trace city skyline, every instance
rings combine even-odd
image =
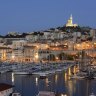
[[[74,1],[69,0],[62,1],[64,0],[50,0],[46,1],[42,0],[41,1],[33,0],[25,1],[27,0],[20,1],[16,0],[18,1],[8,0],[10,1],[5,0],[4,1],[0,1],[0,34],[2,34],[4,35],[11,31],[11,32],[15,31],[20,32],[30,32],[34,31],[43,30],[54,27],[64,26],[64,25],[67,21],[70,16],[70,14],[73,14],[73,23],[77,23],[82,26],[90,26],[94,28],[95,28],[96,23],[95,16],[96,18],[95,9],[95,5],[96,1],[95,0],[91,1],[86,1],[88,0],[82,1],[84,0],[78,1],[74,0]]]

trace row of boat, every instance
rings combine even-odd
[[[47,91],[40,91],[37,96],[67,96],[67,94],[57,94],[53,92]],[[96,96],[94,95],[96,94],[93,93],[89,94],[89,96]]]

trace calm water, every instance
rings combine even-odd
[[[27,75],[29,76],[25,75],[13,75],[12,73],[8,73],[0,75],[0,82],[6,83],[13,84],[16,86],[13,88],[22,94],[22,96],[36,96],[39,90],[44,91],[44,90],[47,91],[45,90],[53,91],[59,93],[67,94],[67,96],[89,96],[88,94],[92,92],[96,95],[96,80],[82,80],[70,79],[67,75],[67,73],[63,72],[61,73],[60,73],[53,75],[50,76],[46,79],[38,79],[37,76]]]

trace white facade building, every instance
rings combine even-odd
[[[27,41],[25,40],[20,40],[16,41],[13,41],[12,44],[13,48],[18,49],[16,48],[20,48],[27,44]]]

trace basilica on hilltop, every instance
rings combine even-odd
[[[77,27],[79,25],[77,24],[73,24],[73,19],[72,15],[71,15],[67,22],[65,26],[68,27]]]

